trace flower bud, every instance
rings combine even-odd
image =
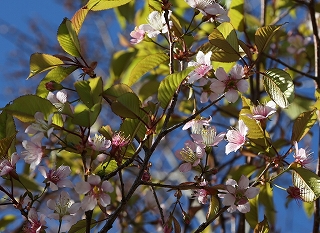
[[[60,84],[52,80],[52,81],[45,83],[45,86],[47,90],[51,91],[62,90],[64,87]]]

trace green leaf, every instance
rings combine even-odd
[[[233,27],[230,23],[226,22],[225,22],[221,24],[215,29],[213,29],[213,32],[208,36],[209,41],[212,45],[216,46],[226,52],[232,54],[239,54],[239,48],[238,39],[235,31]]]
[[[40,53],[35,53],[31,55],[30,60],[30,73],[27,79],[28,79],[34,76],[39,73],[43,72],[47,70],[52,69],[58,66],[60,66],[64,64],[62,60],[52,55]]]
[[[49,91],[46,89],[45,85],[47,82],[54,81],[57,83],[61,83],[64,79],[74,71],[78,68],[76,66],[72,66],[66,67],[59,66],[48,72],[48,73],[41,81],[38,86],[36,92],[37,95],[44,98],[48,95]]]
[[[133,0],[89,0],[85,7],[89,8],[90,10],[95,11],[105,10],[113,8],[126,4]]]
[[[150,13],[153,11],[156,11],[161,12],[162,10],[162,6],[160,1],[154,0],[148,0],[147,3],[148,1],[148,5]]]
[[[252,175],[254,171],[258,170],[257,169],[256,166],[247,164],[239,166],[235,166],[230,172],[229,175],[235,180],[239,180],[242,175],[248,176],[248,177]]]
[[[312,202],[303,202],[303,207],[306,214],[310,219],[313,215],[314,213],[314,203]]]
[[[106,90],[104,92],[103,90],[102,96],[109,99],[114,101],[117,98],[126,93],[133,93],[133,91],[128,85],[124,84],[120,83],[122,84],[117,84],[112,86]]]
[[[155,68],[161,64],[165,63],[169,58],[167,54],[163,53],[157,53],[155,54],[147,55],[138,62],[131,72],[128,85],[132,85],[133,84],[141,77],[148,72]]]
[[[303,200],[304,201],[308,202],[312,202],[319,198],[320,194],[320,177],[313,172],[307,169],[301,167],[297,167],[291,166],[292,171],[292,175],[293,185],[299,188],[301,191],[300,195]]]
[[[230,53],[228,53],[224,50],[216,46],[209,42],[208,42],[204,44],[198,49],[200,50],[204,53],[206,53],[210,51],[212,51],[211,60],[213,61],[222,62],[226,62],[230,63],[231,62],[235,62],[239,60],[239,54],[235,53],[236,52]]]
[[[269,231],[269,226],[266,216],[264,216],[264,220],[260,222],[256,225],[254,229],[254,233],[268,233]]]
[[[87,80],[81,81],[77,81],[74,85],[77,92],[83,104],[84,103],[88,108],[92,108],[95,105],[101,103],[101,98],[102,98],[101,94],[103,90],[103,85],[101,77],[96,77],[98,78],[91,78]]]
[[[11,155],[13,153],[8,153],[10,148],[11,148],[14,141],[15,141],[17,132],[14,133],[14,134],[5,138],[0,139],[0,159],[6,159],[10,161]]]
[[[265,210],[264,212],[268,219],[271,224],[273,225],[275,222],[276,211],[275,206],[273,199],[273,192],[272,188],[269,183],[267,183],[263,186],[260,186],[260,192],[258,198],[259,204],[261,204],[263,205]]]
[[[15,215],[10,214],[6,214],[5,216],[1,218],[0,223],[0,230],[4,232],[6,230],[7,226],[8,225],[14,221],[15,221],[16,217]]]
[[[210,199],[210,203],[209,208],[207,214],[207,216],[206,216],[209,221],[210,219],[215,217],[219,210],[220,206],[219,200],[215,197],[217,196],[212,195]]]
[[[90,108],[83,104],[79,104],[75,107],[73,116],[72,123],[85,127],[90,127],[94,124],[100,113],[101,109],[101,103],[97,103],[91,108]]]
[[[73,16],[71,20],[71,22],[73,26],[76,33],[77,34],[79,34],[81,28],[86,17],[90,10],[87,6],[83,6],[85,7],[80,8]]]
[[[276,68],[273,68],[266,71],[265,71],[263,80],[263,84],[266,90],[266,91],[272,100],[282,108],[286,108],[294,99],[294,84],[293,84],[291,76],[286,72],[280,69]]]
[[[12,116],[8,114],[7,113],[6,111],[2,111],[0,114],[0,139],[5,139],[9,138],[10,142],[5,143],[11,145],[8,149],[2,150],[1,151],[5,151],[9,152],[7,153],[8,157],[14,152],[16,152],[15,141],[15,137],[11,140],[12,135],[14,135],[15,136],[17,132],[14,120]],[[0,155],[5,155],[1,152],[0,152]]]
[[[245,218],[246,220],[249,224],[251,228],[254,228],[258,223],[258,196],[254,197],[256,198],[249,199],[250,207],[250,211],[247,213],[245,213]]]
[[[228,12],[228,15],[230,19],[230,23],[234,26],[235,29],[241,32],[245,31],[244,30],[244,0],[232,0],[231,3],[230,8]]]
[[[19,97],[12,102],[12,104],[6,106],[4,109],[7,113],[12,115],[21,121],[26,123],[30,123],[34,121],[34,114],[37,112],[42,112],[44,115],[47,120],[49,115],[56,112],[57,110],[53,104],[48,100],[35,95],[27,95]],[[53,118],[53,122],[54,124],[61,125],[61,117],[55,114]]]
[[[259,28],[258,29],[255,34],[255,43],[257,47],[259,53],[263,52],[269,44],[271,40],[275,34],[280,28],[283,25],[268,25],[270,26],[266,26]]]
[[[301,114],[299,116],[294,122],[293,127],[291,140],[292,142],[296,141],[299,142],[309,131],[313,126],[317,120],[317,117],[316,110],[310,110],[312,111],[304,112]]]
[[[60,45],[64,51],[71,55],[75,57],[79,57],[81,56],[81,52],[79,40],[76,32],[70,20],[66,18],[64,18],[58,29],[57,38]]]
[[[111,105],[112,111],[119,116],[127,118],[132,118],[132,119],[136,118],[140,116],[140,108],[141,104],[139,99],[136,94],[128,92],[118,97]]]
[[[80,220],[75,224],[72,226],[68,232],[69,233],[86,233],[86,229],[87,221],[85,218],[84,220]],[[90,228],[92,228],[96,226],[97,225],[97,221],[93,219],[91,219],[91,223]]]
[[[145,136],[146,132],[146,128],[144,124],[138,119],[134,119],[126,118],[123,122],[120,127],[120,131],[124,133],[126,136],[130,136],[131,139],[137,136],[138,138],[143,139]]]
[[[174,94],[179,87],[181,83],[188,75],[194,68],[190,67],[183,71],[169,75],[162,80],[159,86],[158,93],[158,99],[160,102],[160,106],[165,109],[170,102]]]

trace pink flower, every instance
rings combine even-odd
[[[191,71],[188,76],[189,76],[188,83],[192,83],[207,75],[207,73],[211,70],[212,70],[211,60],[210,60],[212,53],[210,50],[207,54],[205,54],[201,51],[199,51],[196,56],[196,61],[191,61],[188,63],[188,67],[194,66],[196,67],[195,70]]]
[[[294,54],[298,55],[303,52],[305,51],[307,45],[311,42],[311,38],[309,37],[305,37],[305,38],[300,35],[292,35],[288,37],[289,46],[287,49],[287,50],[290,54]]]
[[[201,130],[201,133],[199,134],[191,134],[191,136],[197,144],[201,145],[204,147],[216,146],[217,144],[223,140],[226,133],[224,133],[224,132],[217,135],[216,134],[216,128],[213,126],[206,128]]]
[[[74,203],[74,201],[70,199],[70,197],[68,193],[64,191],[62,191],[59,195],[58,199],[56,200],[50,199],[47,201],[47,205],[49,209],[54,210],[54,213],[48,215],[48,217],[53,219],[71,221],[74,217],[74,216],[79,210],[82,204],[78,203]]]
[[[12,176],[12,175],[15,176],[16,174],[16,164],[19,159],[19,155],[15,152],[11,155],[11,159],[10,161],[7,159],[2,160],[0,164],[0,176],[3,176],[8,174]]]
[[[134,31],[131,32],[130,35],[132,38],[130,41],[131,44],[137,44],[141,42],[144,39],[145,33],[146,32],[139,27],[135,27]]]
[[[31,134],[35,134],[38,132],[42,132],[47,134],[45,135],[49,138],[54,129],[52,126],[52,119],[53,115],[52,114],[48,117],[48,121],[47,122],[44,118],[44,114],[41,112],[36,112],[34,116],[35,120],[35,122],[30,125],[26,128],[25,133]]]
[[[40,215],[40,220],[39,218],[35,208],[31,208],[28,213],[28,224],[23,227],[23,232],[28,233],[40,233],[44,228],[46,223],[45,220],[46,216],[43,214]]]
[[[252,112],[254,114],[248,114],[247,116],[253,119],[258,120],[258,121],[263,120],[267,118],[276,112],[276,106],[275,102],[271,101],[269,101],[266,105],[262,105],[260,104],[256,106],[254,106]]]
[[[182,172],[186,172],[191,170],[191,168],[196,166],[200,163],[200,159],[203,157],[204,153],[201,147],[195,143],[191,141],[187,141],[183,149],[179,150],[175,153],[176,157],[181,160],[185,162],[184,163],[180,165],[179,170]]]
[[[94,138],[92,139],[89,135],[88,142],[89,146],[92,147],[93,150],[98,151],[104,151],[108,149],[111,145],[111,141],[106,139],[103,135],[101,135],[95,134]]]
[[[299,164],[304,167],[310,169],[312,169],[311,164],[313,162],[312,153],[306,151],[305,149],[301,148],[299,150],[298,145],[298,144],[295,140],[294,144],[295,148],[294,160],[295,158],[294,162]]]
[[[119,132],[115,133],[112,137],[111,143],[112,147],[118,147],[120,148],[126,146],[130,141],[130,137],[125,137],[122,132]]]
[[[71,188],[73,187],[73,183],[68,179],[66,178],[70,175],[71,171],[70,167],[68,166],[63,166],[63,165],[54,170],[55,169],[51,169],[47,172],[46,173],[45,167],[41,166],[39,168],[40,173],[45,177],[45,182],[48,183],[49,183],[49,187],[54,191],[58,190],[58,186],[59,188],[63,187],[67,187]]]
[[[297,204],[300,205],[300,201],[303,201],[303,198],[301,196],[301,192],[300,188],[299,188],[295,186],[288,186],[290,187],[286,190],[288,194],[287,198],[291,198],[296,200]]]
[[[228,179],[226,183],[226,190],[219,190],[225,194],[218,194],[219,197],[223,199],[222,203],[226,206],[231,206],[228,208],[228,212],[234,212],[237,208],[241,213],[246,213],[250,211],[250,205],[247,199],[251,199],[255,197],[259,192],[259,188],[253,187],[249,187],[249,180],[246,176],[242,175],[240,178],[239,183],[232,179]]]
[[[242,146],[243,146],[246,140],[246,136],[248,131],[248,128],[241,119],[238,123],[239,125],[239,129],[235,129],[229,130],[228,131],[226,135],[228,143],[226,146],[225,151],[226,154],[228,154],[233,151],[235,152]]]
[[[198,190],[194,190],[192,196],[193,198],[197,197],[199,203],[202,204],[206,204],[208,202],[208,198],[209,192],[205,189],[196,189]],[[200,186],[207,186],[207,181],[205,180],[201,182],[200,181]]]
[[[225,93],[225,96],[228,101],[234,103],[238,98],[238,91],[242,92],[246,92],[249,86],[247,80],[243,79],[244,73],[243,67],[237,64],[231,70],[229,76],[222,67],[218,68],[215,73],[217,79],[213,79],[210,88],[214,93],[220,94]]]
[[[211,22],[215,21],[220,22],[225,22],[230,21],[229,17],[228,17],[226,12],[222,6],[221,6],[213,0],[186,0],[187,4],[189,4],[192,8],[196,8],[197,9],[205,16],[207,16],[206,18],[210,19]]]
[[[21,154],[23,156],[26,163],[30,164],[30,169],[33,171],[38,164],[40,163],[42,158],[44,154],[44,150],[42,146],[41,145],[41,141],[43,137],[43,133],[39,133],[31,137],[31,141],[24,140],[22,143],[22,145],[26,150],[27,151],[22,151]]]
[[[151,38],[155,37],[159,34],[168,32],[168,28],[164,17],[164,11],[161,15],[158,11],[154,11],[150,13],[147,20],[148,24],[144,24],[139,26],[139,29],[145,32],[149,38]],[[171,23],[173,22],[169,21],[170,26],[173,24]],[[170,10],[169,17],[170,19],[171,13],[171,12]]]
[[[190,128],[191,126],[191,132],[194,134],[200,134],[204,126],[209,126],[209,122],[212,120],[211,115],[208,119],[204,118],[196,119],[194,119],[188,122],[183,126],[182,130],[186,130]]]
[[[96,175],[92,175],[88,177],[88,182],[83,181],[76,184],[75,189],[77,193],[82,194],[86,194],[86,195],[81,202],[81,206],[84,211],[92,210],[96,207],[98,202],[101,206],[106,207],[109,203],[110,205],[110,196],[105,193],[109,192],[113,192],[113,188],[110,182],[108,181],[103,181],[101,184],[101,178]]]

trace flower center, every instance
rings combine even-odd
[[[194,152],[190,147],[185,147],[187,148],[183,148],[180,152],[181,156],[183,160],[190,163],[194,163],[197,159],[197,158]]]

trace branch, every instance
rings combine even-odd
[[[219,211],[214,217],[201,224],[198,228],[194,233],[199,233],[201,232],[209,225],[224,212],[228,209],[228,206],[226,206],[221,209]]]

